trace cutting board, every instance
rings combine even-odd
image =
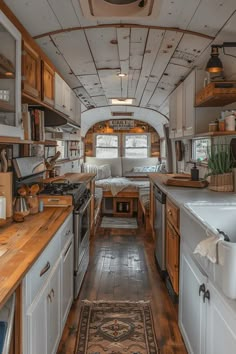
[[[198,188],[205,188],[208,184],[209,183],[205,180],[193,181],[191,179],[191,175],[189,174],[162,174],[161,177],[162,182],[166,185],[173,186],[185,187]]]

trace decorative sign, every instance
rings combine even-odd
[[[135,127],[134,120],[110,120],[109,122],[109,126],[115,130],[127,130]]]

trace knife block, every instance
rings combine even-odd
[[[12,196],[13,192],[12,187],[12,172],[0,172],[0,194],[4,195],[6,198],[6,216],[7,218],[12,216],[13,214],[13,209]]]

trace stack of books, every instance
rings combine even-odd
[[[24,132],[24,139],[26,140],[39,141],[45,141],[44,117],[44,111],[40,109],[27,106],[29,105],[27,104],[23,104],[22,107],[22,120]]]

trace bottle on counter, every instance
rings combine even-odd
[[[199,179],[199,171],[196,165],[196,163],[194,163],[194,165],[191,169],[191,180],[194,181],[198,181]]]

